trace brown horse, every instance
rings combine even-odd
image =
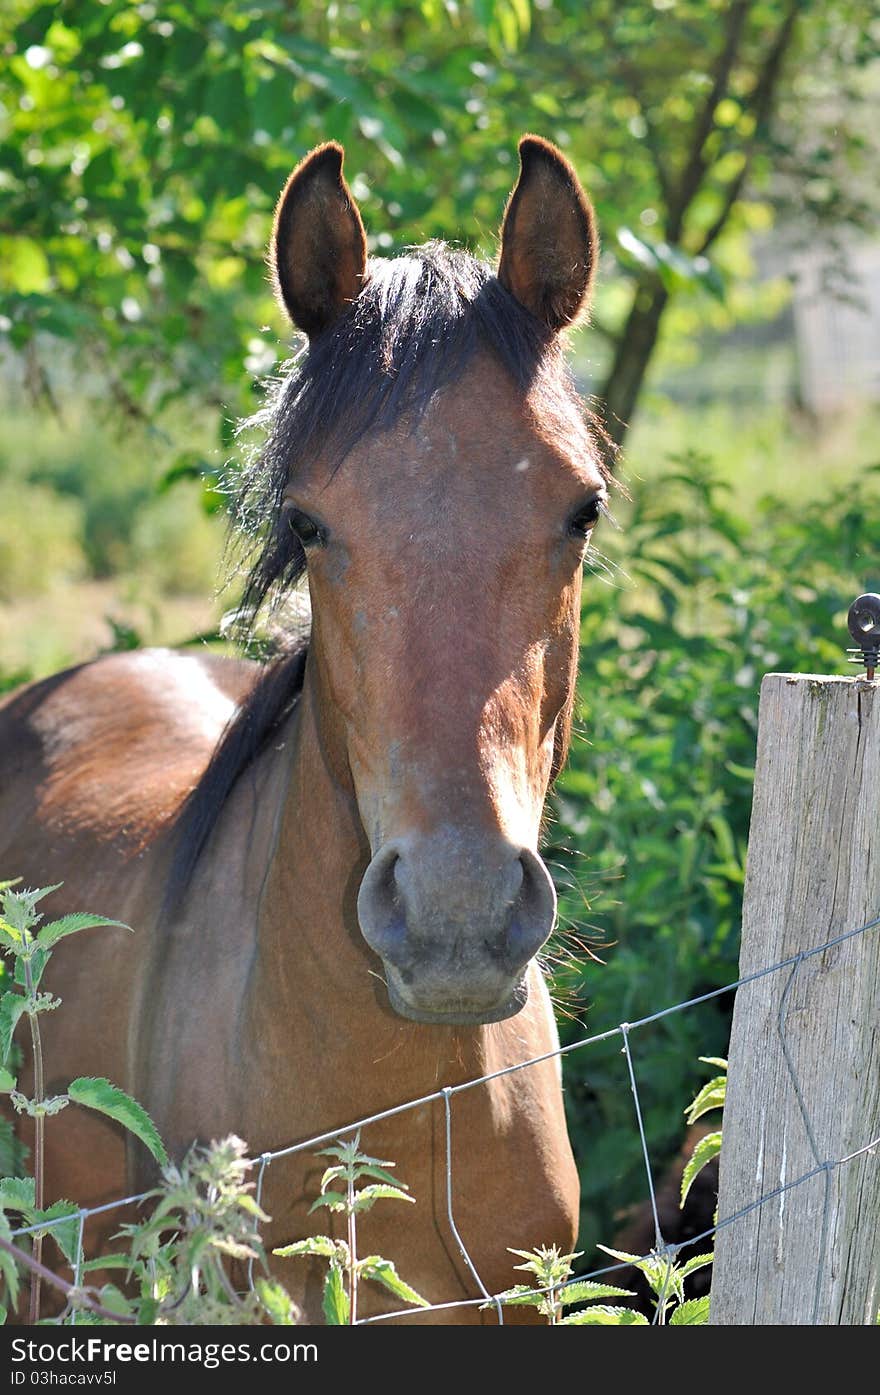
[[[295,169],[277,205],[270,269],[282,304],[310,342],[263,415],[269,439],[244,473],[237,511],[256,548],[245,599],[252,612],[307,573],[313,617],[310,641],[268,666],[157,650],[106,657],[19,691],[0,708],[0,868],[33,884],[63,881],[48,910],[94,909],[135,929],[95,931],[59,946],[46,980],[65,1007],[44,1020],[48,1088],[81,1074],[108,1075],[148,1107],[172,1153],[233,1130],[258,1154],[553,1049],[558,1036],[536,956],[554,925],[555,892],[537,850],[545,793],[566,755],[577,660],[582,559],[607,490],[593,432],[564,367],[559,333],[586,309],[597,256],[593,214],[572,167],[554,147],[531,135],[520,142],[521,172],[505,213],[498,274],[469,255],[434,243],[389,261],[367,259],[363,224],[342,174],[343,151],[333,143],[316,149]],[[556,1058],[456,1096],[453,1117],[456,1223],[487,1286],[500,1290],[516,1279],[507,1247],[574,1243],[579,1189],[565,1124]],[[477,1294],[446,1221],[443,1108],[430,1104],[367,1131],[363,1145],[396,1161],[418,1204],[379,1206],[362,1220],[364,1249],[392,1258],[405,1279],[435,1303]],[[48,1193],[95,1205],[146,1183],[145,1156],[102,1118],[69,1108],[48,1127]],[[268,1168],[264,1196],[269,1247],[309,1233],[321,1164],[301,1153]],[[309,1320],[319,1315],[319,1272],[290,1259],[277,1266]],[[476,1308],[461,1308],[447,1320],[482,1320]]]

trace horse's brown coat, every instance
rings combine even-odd
[[[255,665],[159,651],[111,656],[13,695],[0,708],[0,870],[33,883],[64,881],[46,909],[90,909],[131,924],[135,931],[97,930],[60,945],[45,978],[65,1006],[44,1019],[49,1080],[106,1074],[148,1107],[172,1152],[234,1130],[259,1153],[553,1049],[558,1039],[540,969],[530,963],[528,1002],[518,1014],[487,1026],[434,1026],[408,1021],[391,1011],[381,965],[359,931],[356,896],[366,867],[383,838],[417,839],[428,863],[437,826],[450,826],[478,868],[499,845],[535,850],[552,765],[567,732],[577,657],[581,558],[564,522],[585,498],[605,488],[583,421],[549,374],[524,395],[492,356],[482,353],[469,372],[434,399],[418,426],[363,438],[337,470],[319,457],[290,484],[295,503],[327,523],[333,543],[309,559],[313,630],[301,701],[232,790],[173,916],[159,916],[179,809],[206,766],[226,720],[258,679]],[[498,1290],[516,1281],[510,1247],[574,1243],[579,1187],[565,1127],[558,1063],[553,1059],[454,1097],[453,1130],[456,1221],[487,1285]],[[361,1221],[362,1251],[385,1254],[434,1303],[475,1293],[446,1221],[443,1109],[432,1104],[367,1130],[362,1143],[370,1153],[394,1159],[417,1204],[381,1204]],[[47,1194],[95,1204],[146,1182],[145,1158],[106,1121],[70,1108],[50,1122]],[[326,1223],[307,1216],[323,1163],[300,1154],[269,1167],[264,1194],[268,1247],[288,1242]],[[313,1321],[320,1316],[319,1269],[279,1260],[276,1267]],[[473,1307],[445,1320],[482,1320]],[[456,872],[449,868],[448,898],[456,900]],[[385,1305],[365,1292],[361,1311]],[[442,896],[441,865],[429,869]]]

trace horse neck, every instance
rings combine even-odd
[[[377,1066],[385,1090],[396,1099],[437,1087],[438,1082],[467,1079],[492,1068],[495,1055],[490,1027],[435,1028],[407,1022],[391,1011],[381,976],[381,963],[370,952],[359,930],[356,904],[359,885],[371,854],[343,757],[320,683],[320,665],[309,661],[301,700],[288,730],[293,746],[289,779],[259,910],[257,968],[250,981],[263,1032],[274,1022],[274,1050],[287,1053],[293,1048],[301,1062],[304,1052],[350,1054],[362,1088],[369,1064],[391,1054],[389,1069]]]

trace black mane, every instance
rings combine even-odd
[[[244,426],[260,430],[266,437],[231,486],[233,522],[248,556],[239,631],[251,634],[261,609],[287,595],[305,573],[305,553],[282,513],[282,494],[298,463],[319,449],[337,465],[368,432],[390,430],[405,414],[415,425],[437,391],[459,379],[479,347],[494,353],[523,392],[544,372],[568,379],[556,337],[503,287],[488,264],[440,242],[430,242],[392,260],[370,260],[365,286],[347,311],[286,366],[270,392],[266,406]],[[205,772],[182,809],[175,826],[175,849],[165,906],[167,912],[184,891],[231,787],[297,705],[304,677],[307,643],[301,640],[267,667],[223,734]]]

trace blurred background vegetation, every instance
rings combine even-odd
[[[844,671],[845,609],[858,590],[880,588],[880,254],[877,241],[876,104],[880,89],[880,19],[874,0],[338,0],[145,0],[3,0],[0,44],[0,688],[117,646],[185,641],[213,629],[235,596],[215,589],[224,535],[222,477],[234,465],[233,424],[260,404],[265,377],[291,351],[268,289],[263,258],[274,200],[292,164],[321,139],[340,139],[375,254],[447,236],[492,256],[503,202],[515,178],[517,137],[532,129],[559,143],[574,161],[596,205],[604,245],[594,323],[572,337],[572,366],[623,449],[617,531],[602,525],[585,591],[579,731],[548,822],[548,856],[559,880],[563,925],[558,990],[566,1038],[629,1020],[734,979],[759,684],[765,670]],[[646,1192],[623,1060],[613,1048],[566,1061],[570,1125],[584,1172],[584,1245],[613,1236],[622,1211]],[[702,1076],[696,1056],[725,1052],[730,1003],[723,1001],[666,1019],[633,1042],[646,1122],[657,1166],[678,1149],[686,1102]]]

